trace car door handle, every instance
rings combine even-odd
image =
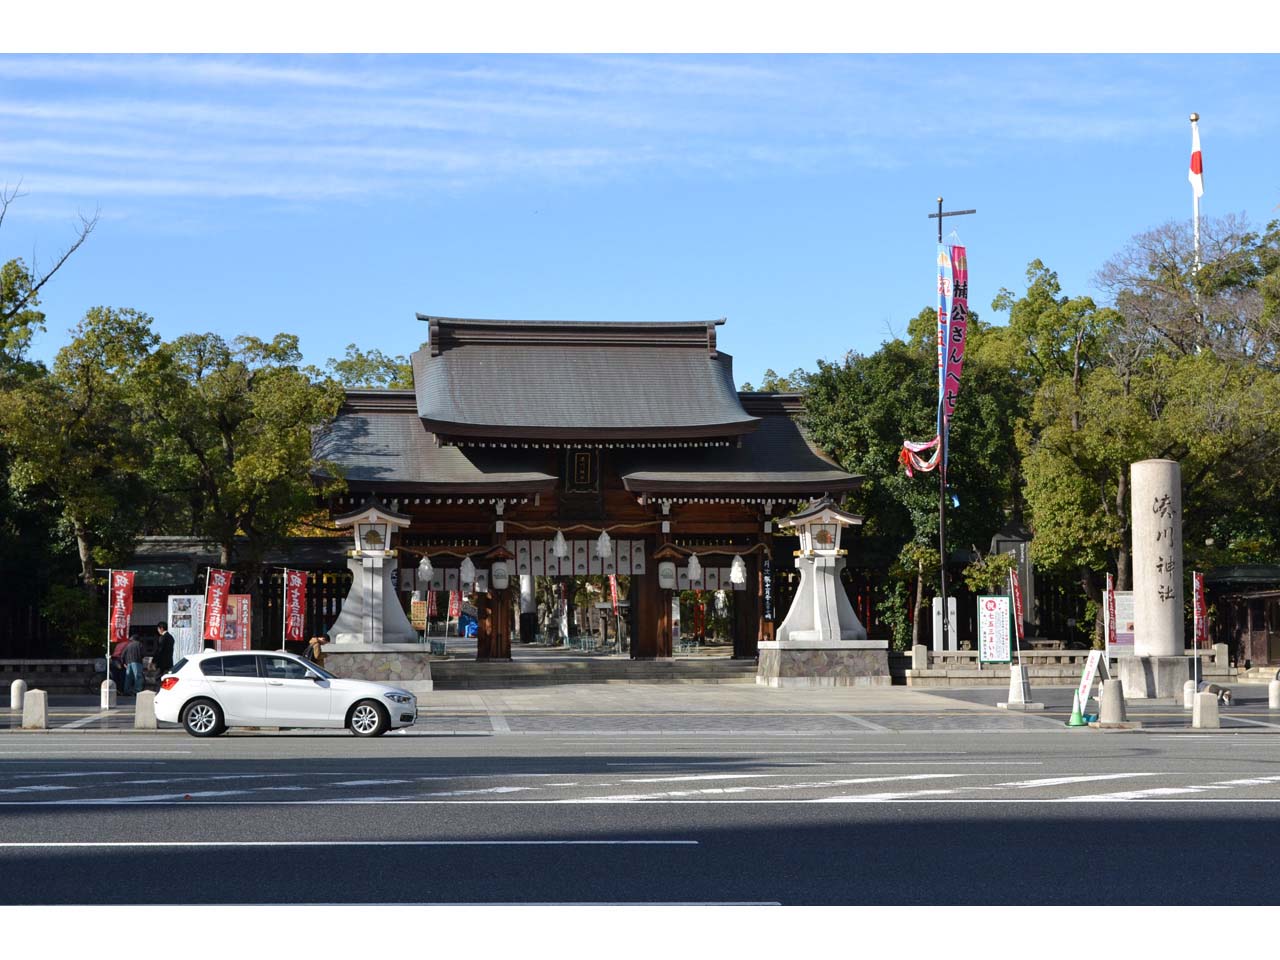
[[[271,685],[283,685],[283,681],[279,680],[270,680],[267,682]]]
[[[224,683],[226,678],[222,677],[209,677],[210,682],[219,683]]]

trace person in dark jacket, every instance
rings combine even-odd
[[[157,682],[172,668],[174,661],[174,649],[175,641],[173,635],[168,632],[166,621],[162,621],[157,624],[158,640],[158,648],[153,663],[157,672]]]
[[[135,695],[143,689],[143,669],[144,647],[139,635],[134,634],[124,648],[122,656],[126,671],[124,695]]]

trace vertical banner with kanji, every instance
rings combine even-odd
[[[1015,632],[1016,638],[1019,644],[1024,638],[1024,617],[1022,592],[1016,568],[1009,568]]]
[[[111,570],[110,575],[110,597],[109,634],[112,642],[116,643],[128,639],[133,606],[133,595],[136,572]]]
[[[1114,655],[1110,652],[1117,642],[1116,611],[1116,603],[1113,574],[1107,573],[1106,578],[1105,594],[1106,610],[1106,630],[1105,643],[1109,656]]]
[[[766,555],[761,562],[762,594],[762,619],[767,622],[771,622],[775,619],[771,559]]]
[[[286,569],[284,579],[284,637],[285,641],[301,642],[305,641],[305,615],[307,584],[307,573],[303,571]]]
[[[228,595],[223,639],[217,644],[220,651],[232,650],[249,650],[251,646],[251,595]]]
[[[209,568],[207,577],[204,610],[204,622],[202,636],[203,640],[212,640],[220,646],[226,631],[227,603],[230,592],[233,575],[232,571],[215,568]]]
[[[1197,651],[1202,645],[1208,647],[1207,605],[1205,596],[1204,577],[1203,573],[1193,571],[1193,603],[1194,645]]]
[[[430,620],[438,616],[438,604],[436,591],[433,589],[428,581],[425,600],[426,600],[426,617]]]
[[[611,574],[609,578],[610,593],[613,611],[616,617],[618,613],[619,599],[617,576]]]
[[[448,618],[455,619],[460,616],[462,608],[462,594],[460,590],[451,590],[450,594],[448,612]]]
[[[1010,624],[1010,602],[1008,597],[995,595],[977,596],[978,610],[979,659],[983,663],[1011,663]]]

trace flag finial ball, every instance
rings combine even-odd
[[[1198,113],[1192,113],[1190,116],[1190,122],[1198,122],[1199,118]]]

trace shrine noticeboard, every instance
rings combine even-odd
[[[227,596],[226,616],[223,637],[218,643],[218,651],[250,650],[251,640],[251,595],[232,595]]]
[[[977,599],[978,609],[979,659],[981,663],[1011,663],[1011,610],[1009,598],[1005,596],[979,596]]]

